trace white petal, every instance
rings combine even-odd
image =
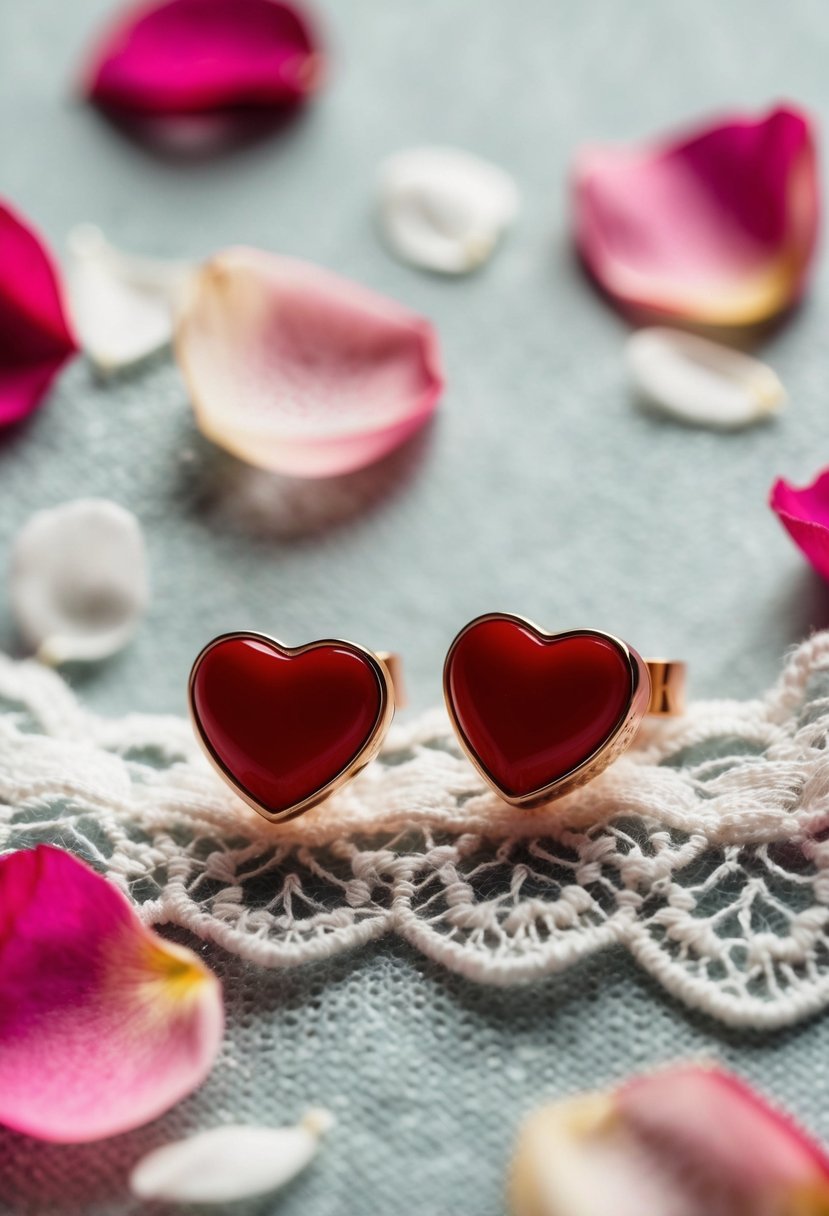
[[[379,190],[380,221],[383,234],[391,249],[402,259],[423,268],[448,274],[463,274],[476,268],[489,258],[502,234],[513,221],[519,209],[518,191],[512,179],[495,165],[465,152],[449,148],[423,147],[400,152],[385,162],[380,171]]]
[[[626,354],[628,369],[635,388],[648,403],[665,413],[689,423],[723,429],[741,428],[777,412],[785,402],[786,394],[781,382],[771,368],[750,356],[702,337],[674,329],[657,327],[639,330],[628,339]]]
[[[149,593],[146,553],[142,531],[136,517],[117,504],[104,499],[81,499],[35,513],[20,530],[12,549],[9,584],[12,608],[23,638],[42,661],[52,663],[103,658],[119,650],[131,636],[148,603]]]
[[[126,254],[113,247],[99,230],[91,225],[82,225],[70,232],[67,281],[71,311],[85,352],[101,374],[107,375],[137,364],[169,346],[172,338],[173,312],[193,269],[188,263],[140,257]]]
[[[312,1112],[298,1127],[280,1128],[239,1125],[230,1125],[212,1129],[155,1150],[142,1159],[131,1172],[130,1185],[134,1194],[141,1198],[187,1203],[227,1203],[272,1191],[286,1184],[307,1166],[316,1153],[319,1137],[332,1120],[325,1112]]]

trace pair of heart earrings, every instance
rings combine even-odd
[[[518,808],[543,805],[592,779],[629,747],[645,714],[675,715],[683,711],[685,664],[643,660],[634,649],[609,634],[589,629],[549,635],[522,617],[492,612],[469,622],[450,644],[444,667],[444,692],[451,720],[464,751],[488,784],[505,800]],[[401,697],[396,656],[374,653],[347,641],[325,640],[291,648],[255,632],[235,632],[215,638],[199,653],[190,675],[189,700],[195,731],[210,760],[233,789],[264,818],[275,823],[291,819],[314,806],[363,768],[378,752]]]

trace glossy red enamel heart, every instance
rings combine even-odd
[[[344,642],[326,642],[292,650],[259,635],[236,634],[214,640],[197,659],[191,679],[191,707],[195,726],[212,760],[241,793],[269,817],[289,817],[285,813],[318,796],[357,761],[376,736],[384,717],[389,698],[379,668],[363,650]]]
[[[477,619],[457,636],[446,659],[445,682],[447,704],[466,749],[482,771],[509,800],[526,800],[563,778],[594,757],[627,719],[633,701],[635,668],[622,646],[606,635],[586,631],[549,636],[516,617],[496,615]]]

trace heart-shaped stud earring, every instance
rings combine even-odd
[[[400,668],[396,656],[375,653],[343,640],[323,640],[292,648],[262,634],[244,631],[221,635],[206,645],[194,662],[189,681],[190,711],[197,737],[217,771],[249,805],[270,822],[284,822],[310,809],[352,777],[377,754],[395,711],[395,675]]]
[[[671,661],[644,661],[634,649],[607,633],[586,629],[550,635],[520,616],[494,613],[478,617],[463,628],[449,647],[444,668],[444,691],[449,714],[463,749],[488,783],[505,801],[520,807],[542,806],[590,780],[630,746],[645,713],[676,714],[683,712],[685,665]]]

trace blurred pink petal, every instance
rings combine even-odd
[[[311,28],[301,9],[279,0],[164,0],[127,10],[104,35],[85,74],[84,90],[91,100],[108,109],[154,115],[200,114],[240,107],[273,110],[291,106],[303,100],[319,84],[321,59]]]
[[[621,305],[699,323],[721,326],[748,325],[765,321],[792,305],[801,295],[813,257],[819,224],[820,206],[814,134],[809,118],[798,108],[781,106],[758,118],[732,115],[688,134],[636,148],[602,147],[584,149],[577,158],[574,173],[576,241],[585,263],[600,285]]]
[[[396,303],[317,266],[253,249],[233,248],[216,255],[200,269],[179,314],[175,351],[187,383],[200,429],[209,439],[250,463],[275,472],[302,477],[322,477],[350,472],[382,457],[410,437],[431,416],[443,387],[436,333],[429,323]]]
[[[544,1108],[532,1115],[521,1132],[509,1190],[513,1216],[657,1216],[733,1216],[762,1212],[764,1216],[825,1216],[829,1209],[829,1160],[822,1149],[740,1080],[718,1069],[695,1065],[679,1065],[633,1080],[610,1093],[581,1095]]]
[[[47,1141],[78,1142],[103,1138],[149,1122],[193,1090],[208,1073],[220,1045],[222,1030],[221,992],[217,980],[190,951],[167,942],[142,925],[129,903],[117,889],[70,854],[46,845],[0,857],[0,1123]]]
[[[811,485],[801,488],[794,487],[781,478],[773,485],[770,497],[770,505],[796,544],[803,552],[818,573],[829,580],[829,468],[820,474]]]
[[[0,201],[0,426],[18,421],[34,410],[42,399],[54,377],[63,365],[78,349],[66,314],[58,272],[47,248],[30,226],[6,204]]]

